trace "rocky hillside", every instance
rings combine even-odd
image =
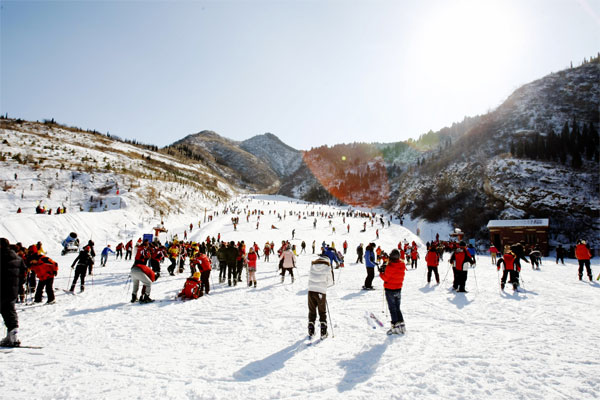
[[[300,166],[302,162],[302,153],[285,144],[276,136],[270,133],[255,136],[240,143],[240,147],[268,164],[271,169],[281,178],[286,177],[294,173]]]
[[[487,234],[485,227],[489,219],[549,217],[554,241],[572,241],[583,235],[600,245],[600,203],[599,154],[600,66],[597,59],[578,67],[552,74],[519,88],[497,109],[485,115],[473,117],[436,132],[429,132],[416,141],[372,145],[371,157],[358,162],[346,163],[344,173],[336,176],[334,171],[339,171],[340,158],[355,145],[334,146],[326,151],[317,148],[304,155],[305,162],[296,173],[282,183],[281,191],[285,194],[313,201],[321,199],[352,204],[361,201],[357,196],[348,198],[346,190],[339,190],[352,175],[359,178],[360,186],[353,186],[352,191],[366,191],[376,186],[378,199],[385,202],[383,207],[399,215],[406,214],[431,221],[447,220],[473,237],[485,238]],[[379,173],[369,176],[363,168],[381,162],[386,166],[389,191],[379,184]],[[362,206],[369,206],[376,202],[367,202]]]

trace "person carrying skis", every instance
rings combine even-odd
[[[498,259],[497,264],[498,272],[503,264],[504,269],[501,280],[500,286],[502,291],[504,290],[508,275],[510,275],[510,279],[509,283],[512,283],[514,292],[518,290],[519,282],[519,277],[517,273],[520,267],[516,262],[516,255],[512,252],[511,248],[507,245],[504,249],[504,254]]]
[[[152,283],[155,281],[155,274],[153,270],[145,264],[135,264],[131,269],[131,277],[133,284],[133,289],[131,303],[138,301],[137,294],[138,291],[140,282],[141,282],[143,286],[141,291],[141,295],[139,299],[139,303],[147,303],[155,301],[149,297],[150,295]]]
[[[84,290],[86,273],[87,273],[89,266],[94,263],[89,253],[89,246],[85,246],[80,252],[73,262],[71,266],[72,269],[77,265],[75,269],[75,276],[69,291],[73,293],[78,279],[80,279],[80,291],[83,292]]]
[[[309,274],[308,289],[308,335],[313,338],[315,331],[315,323],[318,310],[319,318],[321,339],[327,338],[327,313],[326,292],[328,287],[332,285],[333,279],[333,272],[329,258],[322,253],[316,260],[312,261]]]
[[[464,266],[468,261],[471,265],[475,264],[466,248],[466,243],[462,240],[457,248],[456,248],[449,261],[453,266],[454,277],[453,288],[456,292],[460,292],[467,293],[465,287],[468,274],[468,267]]]
[[[431,245],[425,257],[425,261],[427,265],[428,272],[427,273],[427,283],[429,284],[431,282],[431,278],[432,272],[435,276],[438,286],[440,284],[439,273],[438,274],[439,256],[437,251],[433,245]]]
[[[365,279],[364,284],[362,288],[364,290],[373,290],[372,282],[374,278],[374,268],[378,266],[375,260],[375,255],[374,251],[375,245],[374,243],[370,243],[366,248],[365,255],[365,265],[367,273],[367,277]]]
[[[387,332],[388,335],[395,334],[403,334],[406,332],[404,319],[400,309],[401,297],[401,292],[406,270],[406,266],[402,259],[399,249],[394,249],[390,252],[388,264],[378,268],[380,277],[384,282],[385,297],[387,301],[391,319],[391,327]]]
[[[247,257],[248,267],[248,285],[249,287],[253,285],[254,285],[255,289],[257,284],[256,279],[256,268],[258,256],[255,251],[253,247],[252,246],[249,250]]]
[[[176,296],[185,299],[196,299],[202,296],[203,294],[201,290],[200,281],[201,272],[195,272],[192,277],[188,277],[185,282],[182,291]]]
[[[580,239],[577,244],[575,248],[575,255],[577,259],[579,264],[578,275],[580,281],[582,280],[583,270],[585,266],[586,271],[590,281],[593,280],[590,262],[592,256],[590,251],[587,247],[585,240]]]
[[[19,288],[23,285],[26,272],[26,267],[23,258],[10,248],[10,244],[6,238],[0,238],[0,312],[7,330],[7,335],[0,342],[0,346],[5,347],[16,347],[20,346],[20,342],[17,336],[18,332],[18,316],[15,306],[19,292]]]
[[[102,267],[106,266],[106,263],[108,258],[108,254],[110,253],[115,254],[115,252],[110,248],[110,244],[109,244],[102,250],[101,255],[101,265]]]

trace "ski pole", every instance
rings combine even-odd
[[[129,288],[131,284],[131,275],[129,275],[126,282],[126,293],[128,293],[129,292]]]
[[[327,313],[328,315],[331,328],[331,335],[333,339],[334,337],[333,323],[332,320],[331,315],[328,304],[327,299],[325,299],[326,303]]]
[[[69,284],[72,272],[73,272],[73,268],[71,268],[71,269],[67,283],[68,286],[67,287],[65,290],[68,291],[70,287],[69,288]]]
[[[449,271],[452,267],[451,265],[450,267],[448,267],[444,278],[442,282],[442,287],[445,284]]]
[[[498,285],[499,289],[499,293],[501,294],[502,290],[501,286],[501,282],[500,278],[499,269],[497,269],[497,274],[499,286]]]
[[[477,293],[479,293],[478,286],[477,278],[476,275],[475,268],[473,268],[473,272],[476,284],[476,289]]]

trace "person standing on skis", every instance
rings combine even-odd
[[[315,330],[315,324],[318,310],[319,318],[321,339],[327,338],[327,313],[326,292],[328,287],[332,285],[333,279],[333,272],[329,258],[322,253],[316,260],[312,261],[309,274],[308,291],[308,334],[310,337],[314,336]]]
[[[453,289],[458,292],[467,292],[465,287],[468,274],[468,267],[464,265],[467,263],[474,264],[474,262],[466,248],[466,243],[462,240],[457,248],[456,248],[449,261],[453,265],[454,279],[453,285]]]
[[[84,291],[85,281],[86,274],[90,266],[93,265],[93,261],[89,252],[90,250],[89,246],[85,246],[80,252],[73,262],[71,266],[72,269],[77,265],[75,269],[75,276],[69,291],[73,293],[78,279],[80,279],[80,291],[83,292]]]
[[[385,296],[387,301],[391,319],[391,327],[387,332],[388,335],[395,334],[405,334],[405,324],[402,313],[400,309],[401,297],[401,292],[406,270],[406,266],[402,259],[399,249],[394,249],[390,252],[388,264],[378,268],[380,274],[380,278],[384,281]]]
[[[501,290],[504,290],[508,275],[510,275],[510,279],[509,283],[512,283],[514,292],[518,290],[519,282],[519,278],[517,273],[520,267],[516,262],[516,256],[511,250],[510,246],[505,246],[504,250],[504,254],[498,259],[497,264],[498,272],[503,264],[504,269],[501,280]]]

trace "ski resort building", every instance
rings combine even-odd
[[[510,245],[521,242],[528,246],[537,246],[544,256],[548,256],[549,248],[548,241],[549,219],[523,219],[519,220],[490,220],[487,225],[490,235],[491,242],[501,251],[505,245]]]

